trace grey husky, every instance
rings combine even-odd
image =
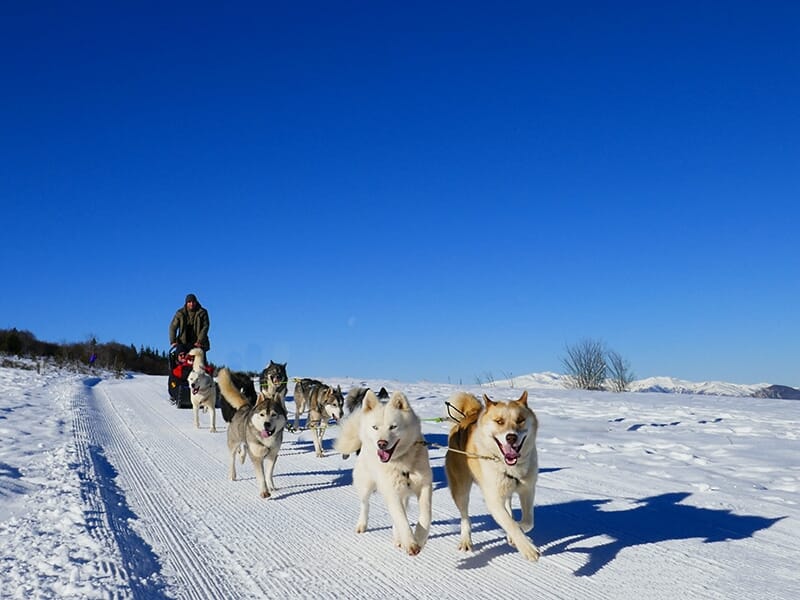
[[[246,454],[249,456],[254,467],[262,498],[268,498],[274,490],[273,474],[287,420],[285,409],[279,400],[260,395],[253,407],[232,382],[230,371],[226,368],[221,368],[218,374],[218,382],[221,394],[226,402],[236,409],[228,427],[227,442],[230,453],[230,479],[236,481],[236,462],[237,454],[243,464]]]
[[[370,388],[366,387],[353,387],[348,392],[345,398],[345,408],[346,414],[350,414],[361,407],[365,395]],[[388,400],[390,396],[385,387],[382,387],[377,393],[377,397],[382,400]]]
[[[308,410],[309,415],[307,423],[308,427],[315,430],[313,438],[316,456],[322,457],[322,434],[324,426],[331,420],[338,422],[343,416],[344,397],[339,386],[335,388],[313,379],[304,378],[296,381],[294,393],[295,406],[294,429],[298,429],[300,416]]]
[[[260,375],[259,381],[261,392],[266,396],[279,399],[285,407],[285,399],[288,390],[287,363],[276,363],[270,360],[270,362],[262,371]]]

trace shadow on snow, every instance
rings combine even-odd
[[[728,510],[711,509],[680,504],[692,494],[682,492],[673,492],[649,497],[636,501],[634,509],[607,511],[601,509],[610,499],[587,499],[535,507],[535,528],[530,534],[535,543],[542,549],[545,557],[566,552],[586,554],[587,562],[574,573],[578,576],[591,576],[612,562],[623,549],[673,540],[700,538],[705,544],[750,538],[757,532],[768,528],[785,517],[771,518],[749,515],[737,515]],[[475,553],[461,561],[460,569],[480,568],[496,556],[516,552],[503,536],[474,546]],[[491,515],[472,515],[473,531],[500,529]],[[519,520],[519,511],[515,509],[515,518]],[[451,523],[458,524],[457,518]]]
[[[591,576],[612,562],[623,549],[674,540],[700,538],[705,544],[751,538],[757,532],[768,528],[785,517],[772,518],[750,515],[737,515],[728,510],[704,508],[681,503],[692,495],[686,492],[673,492],[643,498],[634,502],[635,507],[625,510],[602,510],[611,499],[588,499],[534,507],[536,528],[530,534],[535,543],[542,549],[545,557],[567,552],[585,554],[587,562],[574,573],[578,576]],[[483,567],[496,556],[517,552],[506,541],[505,535],[489,514],[476,515],[471,515],[473,532],[498,530],[500,537],[473,545],[475,552],[462,560],[458,568],[467,569]],[[331,480],[294,490],[285,496],[326,488],[340,487],[352,484],[353,455],[351,465],[340,470],[321,470],[313,474],[321,476],[334,476]],[[434,490],[448,486],[444,466],[432,466]],[[426,442],[446,448],[446,435],[425,435]],[[434,525],[454,525],[457,531],[459,521],[457,517],[449,520],[435,522]],[[453,536],[455,548],[458,532],[435,534],[430,537]],[[560,471],[560,468],[540,469],[540,474]],[[288,473],[283,476],[305,475],[309,473]],[[332,441],[325,440],[327,450],[331,449]],[[515,519],[520,519],[519,510],[515,509]]]
[[[82,492],[85,496],[98,495],[101,499],[109,529],[119,549],[128,574],[128,583],[134,598],[150,599],[167,598],[163,583],[160,579],[161,565],[152,549],[130,526],[130,521],[138,518],[128,506],[126,498],[116,484],[117,471],[106,458],[101,448],[90,444],[88,450],[96,481],[87,473],[80,473]],[[91,528],[106,528],[103,523],[104,515],[87,511],[87,525]]]

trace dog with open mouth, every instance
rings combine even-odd
[[[212,376],[206,368],[202,349],[194,348],[188,354],[193,356],[192,369],[187,378],[190,390],[190,398],[192,403],[195,428],[200,429],[199,414],[201,408],[210,415],[210,432],[216,432],[216,415],[217,387]]]
[[[534,527],[533,507],[538,471],[538,458],[536,444],[538,421],[534,411],[528,407],[528,394],[525,390],[518,400],[506,402],[496,402],[484,395],[485,406],[473,395],[459,391],[451,397],[448,403],[448,416],[456,422],[449,433],[445,467],[449,487],[453,499],[460,513],[460,533],[459,550],[472,551],[471,527],[468,510],[470,491],[473,483],[478,483],[490,514],[506,533],[508,542],[529,560],[537,561],[541,553],[526,534]],[[514,521],[510,500],[514,494],[518,495],[521,511],[521,521]]]
[[[259,378],[259,385],[262,395],[279,399],[285,408],[286,406],[285,400],[288,390],[287,363],[276,363],[270,359],[270,362],[262,371]]]
[[[376,490],[382,495],[392,520],[393,543],[409,555],[417,555],[427,542],[431,524],[433,479],[428,452],[422,433],[420,421],[402,392],[395,392],[387,402],[382,402],[372,390],[366,390],[362,405],[343,421],[341,431],[334,448],[343,455],[358,453],[353,473],[353,482],[360,500],[360,512],[356,527],[357,534],[367,531],[370,497]],[[412,532],[407,514],[408,499],[415,497],[418,503],[418,520]]]
[[[260,394],[255,405],[251,406],[248,400],[232,382],[230,371],[226,368],[221,368],[217,378],[221,395],[228,404],[236,410],[229,424],[227,442],[230,453],[230,479],[236,481],[236,456],[244,463],[245,455],[249,456],[254,467],[261,497],[268,498],[275,490],[273,479],[275,465],[282,442],[284,430],[287,422],[287,415],[280,398],[266,397]]]

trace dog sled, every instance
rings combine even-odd
[[[177,347],[172,347],[169,353],[169,364],[168,391],[171,403],[180,409],[192,407],[190,387],[188,381],[188,377],[193,368],[193,356],[185,352],[181,349]],[[205,365],[206,372],[213,375],[214,367],[211,365]]]

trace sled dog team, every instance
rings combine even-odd
[[[420,421],[402,392],[396,391],[390,396],[383,388],[378,394],[367,388],[352,388],[345,401],[340,390],[311,379],[296,380],[294,429],[298,427],[300,414],[308,412],[307,426],[312,429],[322,427],[330,420],[341,422],[341,432],[333,447],[345,457],[357,453],[352,479],[361,504],[355,532],[367,531],[370,496],[377,491],[383,498],[392,521],[393,544],[411,556],[419,553],[429,537],[432,515],[433,475]],[[445,468],[449,489],[460,516],[459,551],[472,551],[469,499],[473,483],[479,486],[491,516],[504,530],[508,540],[527,560],[537,561],[541,553],[526,534],[534,527],[533,508],[538,469],[536,442],[538,422],[524,391],[517,400],[497,403],[484,394],[483,401],[465,392],[456,392],[448,402],[448,415],[455,423],[449,431]],[[231,479],[236,480],[236,461],[251,457],[261,497],[268,498],[275,489],[272,475],[288,421],[285,400],[287,390],[286,365],[270,362],[260,376],[261,393],[256,393],[251,379],[222,367],[217,375],[223,417],[229,424],[227,432]],[[211,411],[211,431],[216,431],[214,410],[217,394],[212,377],[203,370],[202,360],[195,359],[196,366],[189,378],[195,426],[199,427],[199,408]],[[418,504],[418,520],[412,531],[407,514],[408,500],[414,496]],[[521,521],[513,519],[511,501],[515,493],[520,501]],[[321,438],[315,430],[314,441],[316,456],[322,456]]]

